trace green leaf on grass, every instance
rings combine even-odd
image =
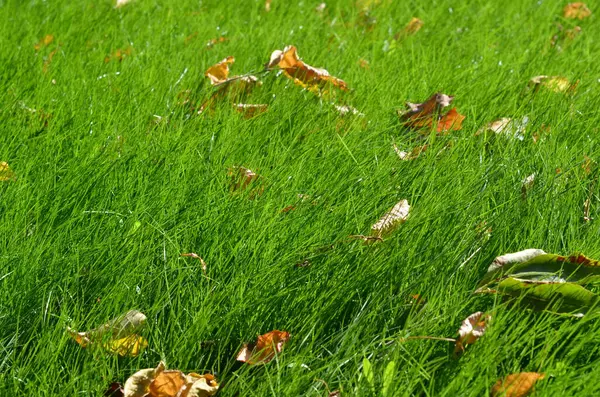
[[[390,361],[387,365],[384,371],[383,380],[382,393],[383,397],[387,397],[392,395],[392,391],[391,386],[393,382],[396,370],[396,366],[394,361]]]
[[[372,365],[369,360],[365,357],[362,364],[363,366],[363,374],[368,384],[373,392],[374,392],[375,387],[374,376]]]

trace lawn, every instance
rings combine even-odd
[[[594,306],[583,317],[557,313],[554,306],[538,311],[495,294],[474,294],[492,261],[499,255],[534,248],[561,255],[580,253],[600,260],[600,229],[598,171],[600,109],[600,8],[591,1],[592,15],[580,20],[564,17],[565,1],[453,1],[332,0],[272,1],[267,12],[264,0],[135,0],[117,9],[113,0],[0,0],[0,161],[5,162],[0,177],[0,396],[101,396],[112,382],[123,382],[136,371],[163,363],[170,369],[216,375],[222,396],[326,396],[338,389],[341,396],[486,396],[497,380],[521,371],[546,374],[535,386],[535,396],[592,396],[600,394],[600,327]],[[100,341],[82,349],[66,330],[91,330],[132,309],[148,316],[140,334],[149,344],[137,355],[112,353]],[[464,121],[438,133],[434,124],[417,129],[398,114],[407,110],[406,102],[423,103],[435,93],[448,94]],[[275,64],[265,69],[272,52],[293,44],[306,65],[321,67],[347,84],[347,91],[333,80],[301,86]],[[241,346],[274,329],[291,333],[288,343],[269,363],[252,365],[235,360]],[[230,77],[252,73],[263,82],[252,91],[220,95],[204,72],[230,55]],[[457,357],[451,341],[413,338],[417,336],[456,338],[463,319],[479,310],[490,315],[485,334]],[[372,236],[371,226],[403,198],[410,204],[410,216],[384,235]],[[267,104],[266,111],[246,118],[231,103]],[[569,89],[529,81],[540,74],[568,79]],[[506,116],[514,121],[501,132],[484,131],[487,124]],[[414,16],[423,22],[421,27],[406,28]],[[342,115],[336,105],[358,109]],[[397,153],[428,145],[405,157]],[[204,262],[183,253],[196,253]]]

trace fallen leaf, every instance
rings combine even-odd
[[[409,215],[410,210],[410,206],[407,200],[405,199],[399,202],[389,211],[381,218],[371,227],[372,232],[374,232],[376,236],[381,237],[382,235],[391,233],[400,224],[405,222]]]
[[[520,140],[524,140],[524,133],[529,121],[529,117],[524,116],[522,120],[517,120],[505,117],[489,123],[482,127],[476,132],[475,136],[484,135],[488,135],[488,133],[502,135]]]
[[[221,36],[220,37],[212,39],[207,42],[207,46],[208,48],[212,48],[217,44],[223,43],[228,41],[227,37]]]
[[[369,61],[366,60],[361,58],[358,63],[360,67],[367,70],[370,69],[370,65]]]
[[[290,338],[290,334],[285,331],[275,330],[259,336],[256,343],[244,344],[242,348],[237,355],[237,360],[252,365],[268,363],[270,361],[275,357],[276,353],[281,353],[284,345]]]
[[[459,337],[456,341],[454,353],[458,356],[463,353],[467,345],[475,343],[485,332],[491,320],[491,316],[482,312],[476,312],[467,317],[462,323],[458,331]]]
[[[216,379],[212,374],[208,374],[200,375],[191,373],[186,376],[188,383],[186,386],[187,395],[185,392],[181,393],[181,397],[207,397],[214,396],[218,391],[219,387],[218,383]]]
[[[132,310],[110,321],[95,329],[85,332],[78,332],[67,326],[67,331],[72,338],[81,346],[85,348],[91,345],[98,345],[110,352],[121,355],[137,356],[147,345],[147,341],[142,337],[134,334],[146,324],[146,316],[142,313],[136,310]]]
[[[109,388],[105,391],[103,395],[106,397],[124,397],[124,390],[122,386],[119,382],[114,382],[109,385]]]
[[[490,273],[496,272],[499,269],[505,269],[509,268],[508,264],[509,265],[524,263],[538,256],[546,254],[546,252],[540,249],[526,249],[518,252],[505,254],[500,256],[496,257],[492,263],[488,268],[487,272]]]
[[[414,34],[419,31],[422,27],[424,23],[421,19],[414,17],[413,17],[404,28],[402,32],[398,33],[394,36],[394,40],[401,40],[401,39]]]
[[[324,2],[322,2],[315,7],[315,11],[318,13],[323,13],[326,7],[326,3]]]
[[[285,75],[297,84],[308,88],[319,89],[328,84],[330,84],[345,91],[348,89],[346,83],[340,79],[330,75],[327,70],[313,67],[305,63],[298,57],[296,47],[292,45],[285,47],[283,51],[279,50],[274,51],[271,55],[270,61],[265,66],[270,69],[276,66],[283,70]]]
[[[393,148],[396,153],[401,160],[405,161],[412,160],[417,158],[428,149],[428,145],[417,146],[410,150],[410,152],[405,151],[401,151],[397,146],[396,144],[393,144]]]
[[[544,379],[545,374],[532,372],[524,372],[522,373],[517,373],[509,375],[503,379],[498,380],[492,388],[491,391],[491,396],[494,397],[500,396],[507,397],[524,397],[528,395],[533,391],[535,383],[539,380]]]
[[[216,64],[211,66],[205,73],[205,76],[209,78],[212,85],[216,85],[224,83],[228,80],[229,72],[229,65],[235,63],[235,59],[233,56],[229,56]]]
[[[590,208],[591,202],[589,198],[585,200],[584,205],[584,214],[583,219],[586,223],[594,219],[590,217]]]
[[[124,58],[125,58],[131,55],[132,53],[133,48],[130,46],[126,47],[128,48],[122,49],[118,49],[114,51],[114,53],[107,55],[104,59],[104,63],[108,63],[112,61],[122,62]]]
[[[124,387],[124,397],[143,397],[147,395],[149,387],[155,377],[156,377],[165,370],[165,364],[161,361],[156,368],[143,369],[135,373],[126,380]]]
[[[445,114],[442,114],[442,110],[449,106],[454,97],[439,93],[435,93],[426,102],[417,104],[407,102],[408,111],[398,111],[398,115],[406,127],[415,129],[424,128],[430,128],[436,124],[436,132],[446,132],[452,130],[460,130],[462,127],[462,123],[465,117],[457,112],[456,108],[453,108]]]
[[[560,76],[551,76],[541,75],[532,78],[529,82],[529,87],[533,89],[534,92],[538,90],[540,86],[542,86],[554,92],[559,93],[574,93],[579,82],[579,79],[575,83],[571,83],[567,78]]]
[[[266,12],[270,12],[271,10],[271,6],[272,0],[266,0],[265,3],[265,10]]]
[[[205,276],[206,276],[207,270],[207,266],[205,262],[202,257],[201,257],[195,253],[184,253],[179,255],[182,257],[190,257],[199,260],[201,264],[201,268]]]
[[[116,3],[115,7],[118,8],[122,7],[131,2],[133,1],[131,0],[117,0]]]
[[[565,29],[561,24],[558,24],[558,33],[552,36],[551,41],[551,46],[556,47],[560,50],[562,50],[560,43],[567,44],[574,40],[578,36],[582,33],[582,29],[579,25],[569,29]]]
[[[175,370],[166,370],[160,372],[152,381],[148,387],[149,395],[153,397],[175,397],[186,384],[187,380],[185,376],[181,371]]]
[[[236,166],[228,169],[228,174],[231,179],[231,187],[232,191],[244,190],[253,183],[258,182],[262,177],[249,169],[241,166]]]
[[[265,104],[235,104],[235,110],[243,115],[245,119],[249,119],[267,111],[269,105]]]
[[[54,36],[50,34],[47,35],[43,37],[39,42],[34,45],[34,49],[38,52],[41,48],[46,47],[51,44],[54,40]]]
[[[581,2],[573,2],[575,3],[570,3],[565,6],[563,12],[564,17],[568,19],[578,19],[582,20],[590,16],[592,12],[585,3]]]
[[[0,182],[5,181],[9,181],[17,179],[15,174],[9,166],[7,162],[3,161],[0,161]]]

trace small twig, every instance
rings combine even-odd
[[[204,277],[210,280],[210,279],[207,275],[207,267],[206,263],[203,259],[203,258],[198,255],[197,254],[192,252],[193,253],[184,253],[179,255],[182,257],[190,257],[199,260],[201,264],[201,268],[203,272]]]

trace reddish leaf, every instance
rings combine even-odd
[[[448,112],[442,115],[442,110],[449,106],[454,97],[439,93],[435,93],[425,102],[417,104],[407,102],[408,111],[397,111],[405,126],[415,129],[424,128],[430,128],[436,124],[436,132],[444,132],[452,130],[460,130],[465,116],[459,114],[455,107]]]
[[[237,360],[251,365],[267,363],[273,359],[277,353],[281,353],[284,345],[290,338],[290,334],[285,331],[274,330],[266,334],[259,336],[256,343],[244,344],[244,345],[237,355]]]

